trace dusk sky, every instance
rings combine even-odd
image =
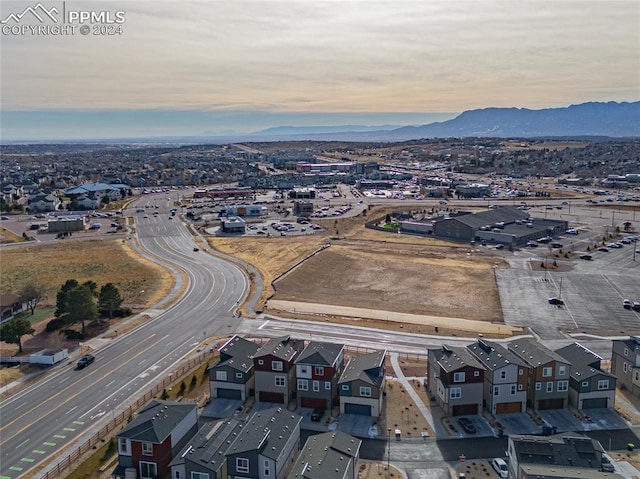
[[[465,110],[488,107],[548,108],[593,101],[637,101],[640,97],[640,1],[427,0],[413,1],[268,1],[128,1],[94,0],[90,2],[66,1],[65,10],[125,11],[121,36],[4,34],[1,41],[1,77],[2,139],[115,137],[214,134],[229,130],[248,132],[279,125],[396,124],[423,124],[450,118]],[[38,2],[4,2],[0,3],[3,27],[17,23],[8,16]],[[63,10],[62,1],[42,2],[43,7]]]

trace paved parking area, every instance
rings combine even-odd
[[[497,415],[496,419],[503,427],[505,434],[537,434],[541,432],[541,427],[534,422],[528,414],[524,413],[515,413],[511,414],[505,414]]]
[[[375,418],[368,416],[353,414],[343,414],[339,416],[336,428],[341,431],[352,435],[356,437],[370,437],[370,435]]]

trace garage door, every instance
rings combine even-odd
[[[325,400],[320,398],[312,398],[304,397],[306,398],[301,398],[301,407],[308,408],[317,408],[326,409],[327,405]]]
[[[452,416],[467,415],[474,415],[478,414],[478,404],[474,403],[475,404],[459,405],[453,406],[452,411]]]
[[[223,388],[218,388],[217,392],[217,396],[218,398],[227,399],[241,399],[241,391],[239,390]]]
[[[371,406],[362,404],[351,404],[347,403],[345,406],[345,414],[353,414],[364,415],[371,416]]]
[[[607,408],[607,398],[589,398],[591,399],[587,399],[583,400],[583,406],[582,404],[583,409],[602,408]]]
[[[280,393],[261,391],[259,394],[259,401],[264,402],[284,403],[284,393]]]
[[[500,403],[496,404],[496,414],[519,413],[521,412],[521,402],[509,402],[507,403]]]
[[[563,408],[563,403],[564,403],[562,398],[558,398],[554,399],[538,400],[538,410],[561,409]]]

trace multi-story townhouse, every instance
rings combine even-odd
[[[485,368],[483,394],[485,408],[492,414],[517,413],[526,411],[527,390],[528,366],[519,358],[502,345],[483,339],[466,347],[469,351]]]
[[[217,398],[246,400],[252,392],[255,384],[253,355],[259,350],[259,345],[236,335],[223,344],[219,351],[220,355],[219,360],[208,369],[210,381],[210,395],[212,399]]]
[[[288,405],[296,389],[295,361],[304,347],[304,341],[286,336],[269,340],[253,355],[255,383],[255,396],[257,402],[278,403]]]
[[[569,381],[571,369],[571,364],[561,356],[530,337],[509,343],[508,348],[529,366],[527,405],[535,410],[556,409],[561,409],[568,407]]]
[[[307,440],[288,477],[290,479],[316,479],[320,478],[343,479],[355,479],[359,477],[357,465],[362,441],[340,431],[334,431],[310,436]]]
[[[627,339],[615,340],[612,341],[611,373],[616,376],[620,388],[630,391],[634,395],[640,397],[640,336],[631,336]]]
[[[464,347],[453,347],[444,345],[440,348],[428,349],[428,390],[431,396],[435,396],[438,404],[446,416],[473,415],[482,413],[484,376],[485,372],[483,364]]]
[[[338,382],[338,389],[340,400],[340,414],[357,414],[378,417],[382,409],[385,384],[385,371],[386,349],[352,357],[345,368]]]
[[[295,361],[297,382],[297,407],[329,409],[338,402],[337,383],[344,368],[344,345],[340,344],[310,341]]]
[[[572,364],[569,386],[569,400],[571,405],[577,409],[608,408],[615,408],[616,377],[601,369],[601,357],[579,343],[573,343],[555,351]]]

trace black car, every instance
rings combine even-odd
[[[553,305],[560,306],[564,305],[564,301],[561,299],[559,298],[553,297],[548,299],[549,304]]]
[[[463,417],[458,419],[458,422],[465,432],[469,434],[474,434],[476,433],[476,429],[473,423],[469,418]]]
[[[590,261],[588,260],[592,260],[592,256],[588,254],[584,254],[584,255],[579,256],[580,259]]]
[[[90,354],[85,354],[87,355],[82,356],[77,363],[77,369],[81,369],[89,365],[95,361],[95,357],[94,356]]]
[[[312,412],[310,417],[311,421],[317,422],[321,421],[322,418],[324,414],[324,410],[319,408],[315,408]]]
[[[551,242],[551,247],[554,248],[561,248],[563,247],[563,243],[557,242],[553,242],[552,244]]]

